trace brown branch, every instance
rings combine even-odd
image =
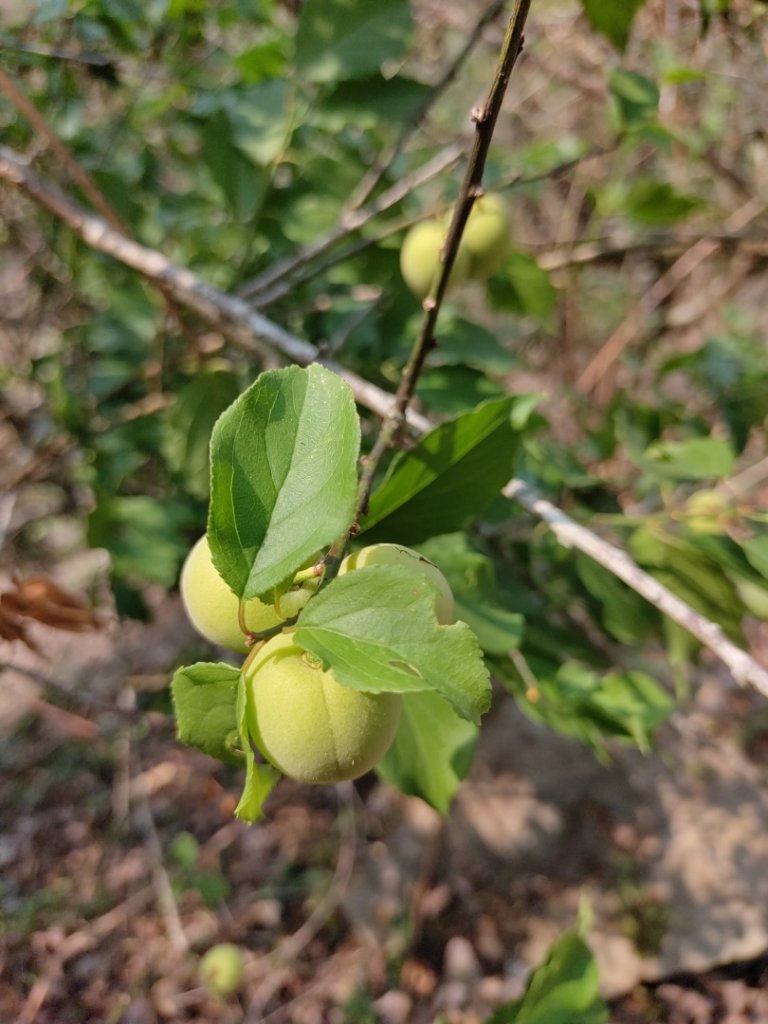
[[[125,223],[89,174],[66,145],[52,129],[32,102],[18,87],[0,64],[0,88],[37,132],[46,142],[91,204],[114,229],[129,237],[131,233]],[[157,284],[166,304],[167,310],[189,342],[194,342],[194,339],[188,332],[182,316],[172,297],[162,286]]]
[[[244,300],[221,292],[190,271],[172,264],[162,253],[148,248],[116,231],[101,219],[76,204],[57,187],[32,170],[18,154],[0,145],[0,178],[15,186],[64,223],[89,246],[112,257],[135,270],[155,285],[166,287],[175,300],[227,335],[242,350],[263,358],[275,350],[290,361],[302,365],[320,361],[346,380],[361,403],[386,416],[394,400],[362,378],[331,360],[319,359],[316,348],[292,334],[256,311]]]
[[[404,149],[409,141],[426,119],[431,109],[455,79],[470,54],[478,42],[485,28],[499,17],[504,7],[504,0],[494,0],[476,22],[465,43],[449,66],[410,120],[404,127],[400,135],[390,150],[382,156],[364,177],[350,199],[348,209],[353,210],[365,203],[381,181],[384,175]]]
[[[512,71],[522,49],[524,28],[532,0],[516,0],[514,11],[509,21],[494,80],[483,108],[475,113],[475,139],[441,255],[441,264],[434,290],[423,302],[425,313],[419,333],[402,374],[395,398],[395,407],[383,424],[362,472],[358,502],[358,516],[363,515],[367,509],[375,474],[379,463],[405,421],[407,412],[428,353],[436,344],[434,332],[463,233],[475,201],[483,192],[482,181],[490,145]]]
[[[18,110],[45,141],[79,187],[92,206],[117,230],[127,234],[127,229],[118,214],[107,200],[90,175],[82,166],[71,151],[51,128],[32,102],[18,87],[0,64],[0,91],[4,92]]]

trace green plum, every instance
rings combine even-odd
[[[242,949],[237,945],[230,943],[220,943],[210,948],[201,959],[199,967],[199,976],[202,983],[214,994],[220,996],[231,995],[241,987],[244,975],[245,961]]]
[[[470,276],[479,279],[485,279],[497,271],[504,263],[509,253],[510,231],[505,205],[498,195],[488,194],[476,200],[463,234],[461,246],[470,257]]]
[[[436,279],[440,264],[440,252],[445,239],[446,228],[436,220],[425,220],[412,227],[406,234],[400,253],[400,265],[403,278],[410,289],[417,298],[423,299],[428,296]],[[471,260],[468,253],[460,248],[453,266],[449,282],[449,286],[454,286],[469,277]]]
[[[245,666],[245,680],[248,688],[247,723],[251,737],[267,759],[285,775],[303,783],[333,783],[360,777],[382,759],[394,739],[400,717],[402,700],[399,694],[362,692],[341,685],[330,670],[324,670],[318,659],[297,645],[292,632],[285,632],[269,640]]]
[[[213,563],[207,538],[204,534],[192,547],[183,566],[180,581],[180,592],[187,615],[197,631],[212,643],[240,653],[245,653],[248,649],[239,621],[239,600],[219,574]],[[270,629],[298,613],[311,595],[311,587],[290,590],[279,599],[280,612],[273,606],[254,598],[245,602],[244,617],[247,630],[255,633]]]

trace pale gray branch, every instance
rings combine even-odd
[[[177,300],[226,332],[245,350],[259,351],[259,343],[265,343],[288,360],[303,365],[319,360],[346,380],[360,405],[382,417],[391,414],[394,397],[333,361],[319,359],[317,349],[256,312],[244,301],[219,291],[188,270],[177,267],[157,251],[146,248],[111,229],[102,219],[85,211],[55,187],[33,172],[17,154],[0,146],[0,178],[15,185],[65,223],[88,244],[138,271],[151,281],[164,281]],[[586,529],[522,481],[513,478],[503,492],[547,524],[561,543],[586,553],[699,640],[728,667],[739,684],[751,685],[768,698],[768,672],[743,650],[727,639],[718,625],[705,618],[633,562],[626,553]],[[428,418],[409,408],[407,412],[407,423],[416,434],[428,431],[433,425]]]
[[[562,510],[544,498],[521,480],[514,479],[506,485],[503,492],[546,523],[563,546],[580,550],[601,565],[695,637],[719,658],[728,667],[736,681],[743,685],[752,685],[768,698],[768,673],[750,655],[727,639],[720,627],[697,612],[650,575],[636,565],[625,552],[599,537],[575,521]]]

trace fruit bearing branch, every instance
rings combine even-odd
[[[517,0],[507,28],[494,79],[484,107],[474,113],[475,127],[474,142],[441,255],[440,268],[434,290],[424,301],[425,312],[419,333],[405,367],[396,393],[394,408],[383,422],[377,438],[367,458],[362,475],[358,505],[358,518],[366,511],[378,465],[403,424],[428,352],[436,345],[435,328],[464,230],[476,199],[483,193],[482,180],[491,142],[511,73],[522,49],[524,28],[532,0]]]
[[[83,242],[141,273],[152,285],[166,284],[178,302],[230,337],[234,345],[251,354],[262,356],[265,346],[300,366],[319,361],[339,374],[350,386],[358,403],[383,418],[391,414],[393,396],[334,362],[320,358],[316,348],[253,310],[245,301],[223,293],[188,270],[174,265],[161,253],[145,247],[115,231],[104,220],[88,212],[55,187],[31,170],[20,155],[0,146],[0,179],[18,188],[69,227]],[[699,640],[730,669],[738,683],[752,686],[768,698],[768,672],[749,655],[726,639],[717,625],[698,613],[634,563],[627,554],[579,524],[521,480],[512,479],[504,492],[547,525],[564,545],[584,552]],[[428,431],[432,425],[428,418],[407,407],[404,419],[416,435]]]

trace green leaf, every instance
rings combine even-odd
[[[670,536],[659,536],[648,529],[640,528],[629,538],[629,547],[636,561],[657,579],[704,616],[718,623],[730,638],[737,642],[742,642],[741,619],[744,613],[735,587],[726,574],[720,560],[705,553],[699,538],[695,547],[689,542]]]
[[[490,299],[495,308],[532,317],[547,330],[553,328],[553,315],[557,306],[558,294],[547,271],[541,268],[535,258],[522,251],[513,251],[508,257],[500,272],[492,277],[488,283]]]
[[[405,56],[412,31],[412,18],[408,0],[379,0],[374,5],[367,0],[306,0],[302,7],[296,37],[296,66],[300,75],[312,82],[325,83],[364,78],[380,70],[385,62],[396,61]]]
[[[635,128],[653,119],[656,115],[660,98],[659,88],[653,81],[638,73],[615,67],[608,75],[610,89],[617,106],[622,126],[627,129]]]
[[[222,412],[237,398],[239,390],[236,376],[229,371],[221,370],[199,374],[179,389],[174,403],[165,420],[165,431],[162,443],[163,453],[170,467],[182,476],[187,490],[196,497],[204,498],[208,497],[210,482],[209,451],[211,434],[215,423]]]
[[[768,579],[768,536],[761,536],[749,540],[742,543],[742,548],[747,559],[752,567],[766,579]]]
[[[240,670],[230,665],[222,663],[197,663],[191,666],[180,668],[174,674],[171,685],[178,739],[185,744],[197,747],[205,753],[224,761],[240,761],[236,751],[238,728],[236,711],[237,693]]]
[[[295,366],[265,373],[218,419],[211,440],[212,481],[208,533],[214,564],[234,593],[243,598],[268,597],[273,589],[293,575],[310,557],[345,533],[353,518],[357,491],[357,464],[360,440],[359,422],[350,388],[339,377],[317,364],[304,369]]]
[[[261,816],[263,803],[280,778],[280,773],[270,765],[257,761],[254,752],[254,747],[249,734],[247,723],[248,718],[247,703],[252,697],[243,675],[239,673],[236,696],[236,719],[241,744],[246,756],[246,779],[241,797],[234,813],[241,820],[251,823],[255,822]]]
[[[644,0],[581,0],[588,19],[593,28],[606,36],[618,50],[623,51],[626,47],[635,15],[638,9],[643,6]]]
[[[519,360],[512,352],[501,344],[496,335],[483,326],[457,316],[448,315],[442,320],[439,336],[439,345],[429,356],[429,366],[448,365],[465,365],[485,373],[503,374],[511,372],[519,366]],[[414,332],[408,331],[410,337],[415,333],[418,325],[414,324]],[[505,334],[510,330],[505,326]]]
[[[220,187],[229,206],[238,219],[245,220],[251,219],[261,203],[266,185],[263,174],[234,143],[232,123],[225,111],[217,111],[207,122],[201,134],[202,158],[216,184]]]
[[[232,128],[232,143],[256,165],[266,167],[280,154],[287,144],[292,122],[292,88],[287,80],[269,80],[247,88],[236,94],[230,92],[226,106]]]
[[[119,576],[138,578],[159,583],[168,588],[172,587],[177,579],[179,568],[188,550],[188,538],[185,531],[192,525],[193,518],[187,506],[171,500],[163,501],[140,495],[113,498],[99,493],[97,506],[89,518],[88,529],[89,546],[106,548],[111,555],[113,571]]]
[[[417,543],[434,535],[452,532],[464,526],[468,520],[481,514],[512,474],[520,436],[537,400],[536,396],[516,396],[486,402],[475,409],[435,428],[413,450],[395,456],[385,479],[372,496],[368,513],[362,523],[362,531],[368,537],[407,544]]]
[[[434,538],[419,546],[419,551],[436,564],[446,577],[454,594],[457,618],[470,626],[484,651],[493,654],[504,654],[519,647],[523,632],[524,620],[522,615],[508,608],[506,598],[497,583],[494,566],[491,559],[472,548],[465,533],[455,533]]]
[[[683,219],[703,205],[702,201],[697,197],[681,193],[667,183],[651,179],[635,181],[629,191],[626,201],[626,210],[630,217],[640,224],[664,226],[673,224]]]
[[[599,757],[604,753],[606,736],[631,742],[644,751],[650,748],[654,732],[666,719],[674,708],[674,702],[667,692],[648,676],[640,672],[612,673],[602,676],[578,662],[569,661],[556,667],[550,659],[529,655],[528,664],[536,682],[535,688],[526,680],[522,680],[507,662],[498,665],[500,674],[510,683],[524,713],[533,720],[545,724],[564,735],[571,736],[590,746]]]
[[[441,813],[446,815],[458,786],[469,770],[476,742],[478,731],[475,725],[459,717],[442,697],[435,693],[426,692],[404,694],[401,722],[394,742],[384,759],[377,767],[378,774],[397,789],[406,794],[420,797]]]
[[[455,365],[426,367],[420,376],[417,386],[417,396],[424,406],[433,413],[440,415],[455,416],[469,412],[483,401],[501,398],[505,393],[504,389],[484,373],[466,366]]]
[[[604,1024],[609,1018],[609,1008],[600,996],[598,970],[590,950],[575,930],[564,934],[552,945],[546,959],[532,974],[522,998],[498,1009],[486,1024]]]
[[[591,595],[599,600],[602,606],[602,624],[610,634],[622,643],[636,645],[644,641],[658,624],[658,616],[654,608],[633,590],[619,580],[614,575],[584,554],[578,552],[576,556],[576,567],[580,579]]]
[[[383,121],[390,121],[399,124],[416,115],[431,93],[430,87],[401,75],[389,79],[377,74],[373,78],[348,82],[343,82],[310,113],[314,122],[331,131],[343,131],[352,123],[370,130],[378,129]]]
[[[643,463],[656,474],[668,479],[679,480],[695,480],[727,477],[732,470],[735,457],[733,450],[729,442],[723,439],[700,437],[678,442],[662,441],[651,444],[644,453]]]
[[[308,603],[299,619],[295,639],[301,647],[318,655],[342,685],[366,692],[414,692],[433,690],[442,695],[462,717],[476,723],[491,704],[489,679],[476,638],[466,623],[439,627],[434,612],[434,590],[419,572],[388,565],[371,565],[337,578]]]

